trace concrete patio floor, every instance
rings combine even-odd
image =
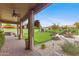
[[[11,36],[6,36],[6,40],[4,45],[1,51],[0,52],[0,56],[63,56],[64,54],[62,52],[60,47],[56,45],[53,46],[53,42],[55,41],[49,41],[44,44],[46,44],[46,48],[44,49],[39,48],[41,47],[41,44],[40,44],[36,46],[35,47],[33,50],[25,50],[25,45],[24,40],[19,40],[15,37]],[[60,41],[56,41],[55,43],[58,42]]]
[[[28,56],[32,56],[41,55],[39,53],[33,50],[34,51],[29,50],[25,50],[25,45],[23,40],[19,40],[15,37],[11,36],[6,36],[6,40],[4,45],[0,52],[0,56],[26,56],[24,55]]]

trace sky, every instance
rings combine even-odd
[[[71,25],[75,23],[75,22],[79,22],[79,4],[77,3],[55,3],[51,5],[43,10],[37,14],[35,16],[35,20],[39,20],[42,26],[44,27],[49,26],[53,24],[66,25]]]

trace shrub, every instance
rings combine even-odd
[[[0,30],[0,49],[1,49],[4,43],[5,39],[5,38],[4,34],[2,30]]]
[[[46,47],[45,43],[44,45],[43,43],[41,46],[41,49],[45,49]]]
[[[53,40],[61,40],[57,37],[52,37]]]
[[[79,45],[70,43],[68,42],[65,43],[65,44],[61,46],[63,51],[68,54],[71,55],[78,56],[79,54]]]

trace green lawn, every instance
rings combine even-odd
[[[51,40],[51,36],[49,35],[52,33],[48,32],[41,32],[37,29],[35,29],[34,32],[34,38],[35,44],[37,44],[45,42]],[[24,36],[23,34],[24,38],[24,39],[28,38],[28,30],[24,30]]]
[[[6,32],[16,32],[18,30],[16,29],[2,29]]]
[[[34,32],[34,38],[35,44],[37,44],[45,42],[51,40],[51,36],[49,35],[52,33],[48,32],[40,32],[39,29],[35,29]],[[27,29],[23,29],[23,38],[26,39],[28,38],[28,30]],[[9,32],[16,32],[16,29],[4,29],[4,31]]]
[[[35,44],[37,44],[45,42],[51,40],[52,37],[50,36],[51,34],[52,33],[56,33],[54,32],[59,33],[63,33],[65,31],[63,30],[58,30],[60,29],[54,30],[49,30],[46,32],[40,32],[39,29],[34,29],[34,38]],[[28,30],[27,29],[23,29],[23,39],[28,39]],[[71,29],[68,31],[72,31],[70,32],[77,34],[75,35],[79,35],[79,30],[77,29]],[[11,32],[16,32],[16,29],[4,29],[4,31]],[[53,35],[54,35],[55,34],[53,34]]]

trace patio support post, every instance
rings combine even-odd
[[[19,39],[22,39],[23,34],[22,29],[22,22],[20,22],[20,28]]]
[[[31,49],[32,50],[34,46],[34,12],[35,11],[31,10],[28,17],[28,49]]]
[[[19,40],[19,24],[17,24],[17,36]]]

